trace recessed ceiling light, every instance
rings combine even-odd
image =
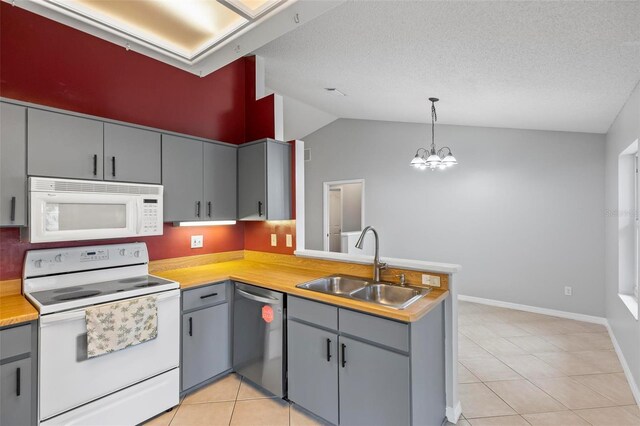
[[[338,96],[345,96],[347,95],[336,88],[325,88],[326,91]]]

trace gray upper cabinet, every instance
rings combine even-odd
[[[28,108],[28,175],[103,180],[103,122],[64,114]]]
[[[288,399],[334,424],[338,424],[338,353],[338,334],[293,321],[288,321]]]
[[[128,182],[157,184],[161,184],[161,134],[156,132],[120,125],[104,123],[104,180]]]
[[[238,149],[238,219],[243,220],[286,220],[291,219],[291,149],[289,144],[269,139],[263,140],[242,145]]]
[[[236,220],[237,216],[237,148],[229,146],[221,145],[210,143],[203,143],[204,175],[204,214],[205,220]]]
[[[409,357],[398,353],[340,335],[340,372],[339,376],[340,402],[340,425],[407,425],[411,423],[410,398],[410,378]]]
[[[164,187],[164,220],[168,222],[173,221],[191,221],[202,220],[205,216],[203,202],[203,143],[196,140],[168,135],[162,135],[162,180]]]
[[[10,104],[0,103],[0,226],[26,226],[26,113],[26,108]]]

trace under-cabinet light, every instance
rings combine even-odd
[[[219,221],[192,221],[174,222],[174,226],[185,227],[211,226],[232,225],[236,224],[236,220],[221,220]]]

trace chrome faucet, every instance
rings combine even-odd
[[[373,278],[374,282],[380,282],[380,271],[387,268],[387,264],[379,261],[379,239],[377,231],[371,226],[366,226],[363,230],[355,246],[357,249],[362,249],[364,242],[364,238],[367,232],[371,230],[374,235],[375,241],[375,248],[373,268]]]

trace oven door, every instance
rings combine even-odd
[[[157,294],[158,324],[158,334],[156,339],[134,346],[90,359],[87,358],[85,312],[81,309],[42,316],[40,320],[39,376],[40,390],[39,400],[41,421],[102,397],[162,373],[178,367],[179,363],[180,331],[180,289]],[[177,386],[174,392],[179,393]]]
[[[135,195],[117,194],[67,193],[37,192],[32,191],[30,195],[30,206],[29,237],[31,242],[48,242],[111,238],[130,237],[135,236],[141,232],[143,207],[141,198]]]

